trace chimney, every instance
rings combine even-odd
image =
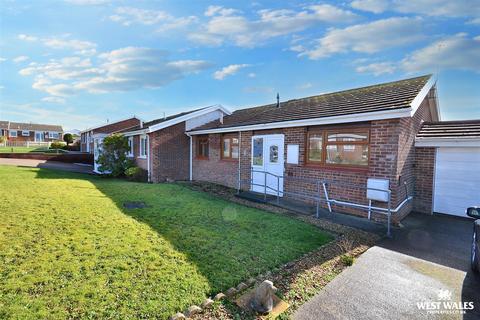
[[[277,93],[276,99],[277,97],[277,102],[276,107],[279,108],[280,106],[279,97],[279,93]]]

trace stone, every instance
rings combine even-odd
[[[264,280],[255,290],[250,304],[253,310],[261,314],[268,314],[273,308],[273,298],[275,293],[277,289],[270,280]]]
[[[196,314],[203,312],[201,311],[203,310],[199,307],[195,305],[191,305],[193,306],[189,307],[186,313],[187,317],[189,317],[189,318]]]
[[[229,288],[226,292],[226,296],[228,297],[230,297],[234,296],[237,292],[237,290],[236,289],[232,287],[233,288]]]
[[[208,298],[206,299],[205,299],[201,306],[203,309],[207,309],[211,307],[213,304],[214,302],[215,301],[209,298]]]
[[[218,293],[214,298],[215,301],[219,301],[227,297],[226,296],[224,293]]]
[[[169,319],[172,320],[179,320],[186,319],[185,315],[182,313],[178,312],[178,313],[174,315]]]
[[[246,284],[243,282],[241,282],[236,288],[237,291],[239,292],[244,290],[248,287],[247,284]]]

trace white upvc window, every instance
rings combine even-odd
[[[139,157],[142,158],[146,158],[147,154],[147,137],[146,135],[142,135],[141,137],[140,135],[140,153]]]
[[[9,132],[9,136],[12,137],[17,137],[17,131],[16,130],[12,130],[10,131]]]
[[[133,157],[134,155],[134,144],[133,137],[128,137],[128,142],[129,150],[127,154],[128,157]]]
[[[57,132],[48,132],[48,137],[51,139],[58,139],[59,137],[59,133]]]
[[[22,130],[22,136],[30,136],[30,131],[26,130]]]

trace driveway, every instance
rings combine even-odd
[[[311,300],[305,304],[292,316],[295,319],[480,319],[480,277],[469,270],[469,254],[472,226],[471,220],[439,215],[431,216],[412,214],[402,222],[405,227],[394,231],[394,237],[383,241],[370,249],[358,258],[353,266],[344,271]],[[464,314],[453,309],[452,305],[474,302],[474,310]],[[429,306],[434,309],[429,311],[421,309],[431,302]]]
[[[29,167],[46,168],[50,169],[54,169],[73,172],[86,173],[92,173],[93,167],[94,166],[83,164],[67,163],[55,161],[40,160],[32,159],[24,159],[4,158],[0,158],[0,165],[8,165]]]

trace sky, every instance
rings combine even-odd
[[[88,0],[26,1],[0,0],[0,120],[60,124],[67,130],[85,128],[134,115],[146,121],[204,106],[220,104],[232,110],[276,102],[277,91],[281,101],[434,73],[437,77],[438,94],[442,120],[471,119],[480,118],[480,1],[423,0],[413,1],[391,0],[315,1],[164,1]]]

